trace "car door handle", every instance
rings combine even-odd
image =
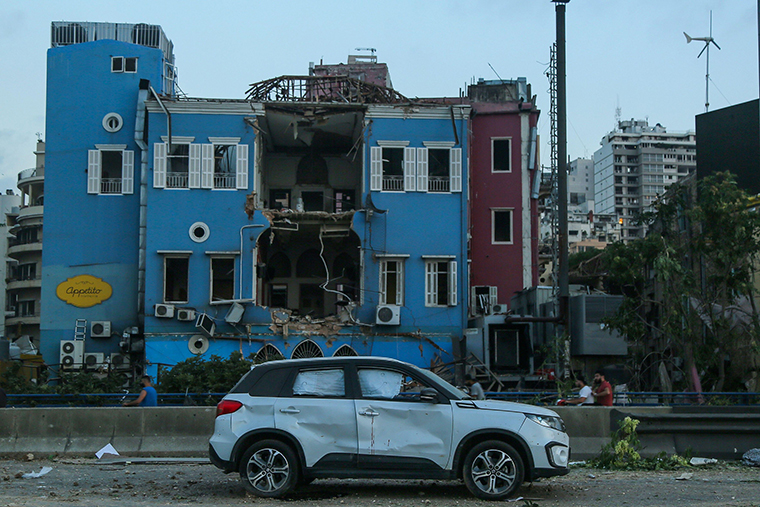
[[[290,407],[289,408],[285,408],[278,410],[282,413],[287,414],[296,414],[300,413],[300,410]]]
[[[359,415],[371,417],[374,417],[379,415],[379,413],[374,411],[370,409],[365,409],[360,411],[359,410]]]

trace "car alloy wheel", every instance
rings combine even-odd
[[[490,500],[504,499],[514,493],[519,487],[523,479],[523,465],[519,454],[508,444],[498,441],[488,441],[477,445],[471,449],[465,460],[463,473],[463,477],[466,485],[472,494],[479,498]]]
[[[266,440],[252,445],[244,455],[241,461],[240,472],[241,478],[246,489],[250,492],[261,497],[276,497],[284,495],[295,487],[298,477],[298,470],[295,455],[289,446],[276,440]]]

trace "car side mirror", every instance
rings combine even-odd
[[[420,392],[420,400],[427,402],[434,403],[438,402],[439,396],[438,391],[433,388],[423,388]]]

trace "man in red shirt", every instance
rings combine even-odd
[[[611,384],[606,381],[604,374],[601,370],[595,371],[594,381],[600,385],[594,390],[595,405],[609,406],[613,406],[613,394]]]

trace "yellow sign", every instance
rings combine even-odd
[[[57,297],[67,303],[80,308],[87,308],[97,305],[110,298],[112,294],[112,287],[101,279],[90,275],[81,275],[71,278],[58,285],[56,292]]]

